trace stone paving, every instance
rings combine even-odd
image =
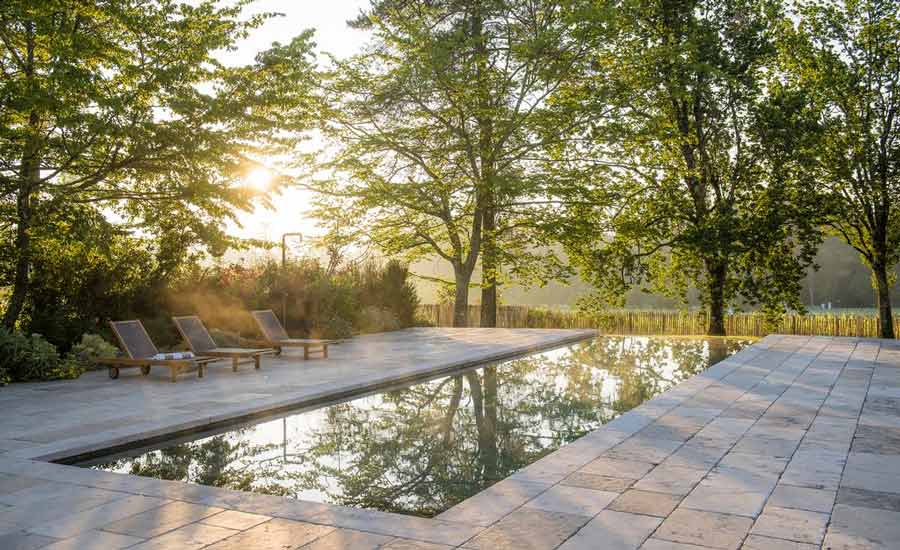
[[[330,361],[273,360],[261,371],[212,368],[204,381],[187,378],[169,385],[163,373],[146,378],[125,376],[114,382],[93,374],[75,382],[15,386],[0,390],[0,403],[6,413],[0,421],[0,549],[147,549],[340,549],[437,550],[453,548],[562,550],[845,549],[900,548],[900,343],[876,340],[772,335],[430,520],[65,466],[39,460],[183,428],[193,422],[198,426],[338,393],[445,371],[452,367],[542,348],[587,335],[564,331],[465,329],[420,329],[360,338],[336,348]]]

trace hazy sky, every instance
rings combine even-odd
[[[258,52],[266,49],[273,41],[286,42],[307,28],[314,29],[317,49],[342,57],[356,53],[363,45],[366,39],[365,33],[348,28],[345,21],[353,18],[368,4],[368,0],[258,0],[246,13],[265,12],[281,12],[282,16],[270,20],[239,45],[237,52],[229,53],[226,59],[229,64],[249,64]],[[252,214],[241,215],[241,227],[232,226],[230,232],[243,237],[279,240],[282,233],[299,231],[307,235],[315,233],[314,223],[305,216],[308,198],[305,193],[295,190],[289,190],[274,198],[275,209],[271,210],[258,209]]]

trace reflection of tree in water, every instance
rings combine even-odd
[[[253,445],[235,434],[172,447],[130,462],[132,473],[268,493],[296,495],[309,489],[322,492],[327,502],[426,516],[435,515],[701,370],[743,346],[746,341],[607,337],[580,344],[559,352],[537,355],[388,393],[373,401],[361,400],[328,407],[323,420],[303,441],[288,441],[290,465],[281,461],[281,454],[271,452],[281,444]]]
[[[281,477],[281,465],[261,462],[254,459],[271,451],[276,445],[255,445],[241,438],[249,429],[241,429],[226,435],[215,436],[198,442],[178,444],[131,459],[123,459],[97,466],[103,469],[127,472],[134,475],[170,480],[187,481],[199,484],[269,494],[286,495],[292,492],[282,484],[277,482]]]

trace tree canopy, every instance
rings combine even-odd
[[[568,35],[567,13],[558,2],[483,1],[449,2],[401,2],[378,1],[354,24],[372,30],[375,40],[365,53],[337,63],[327,92],[335,97],[326,119],[326,132],[335,142],[329,165],[337,178],[319,184],[318,190],[337,200],[325,200],[319,214],[328,219],[349,208],[366,236],[390,254],[403,254],[409,260],[436,254],[453,266],[456,291],[456,323],[463,324],[472,275],[481,254],[483,283],[494,302],[502,264],[513,266],[509,273],[541,279],[560,269],[558,259],[535,254],[529,239],[538,239],[537,233],[523,233],[532,224],[525,198],[541,196],[542,181],[539,159],[545,148],[569,136],[566,128],[557,127],[547,100],[581,61],[581,45]]]
[[[709,334],[724,334],[724,312],[739,299],[779,312],[787,306],[802,309],[798,296],[801,280],[818,244],[815,185],[803,172],[808,135],[803,129],[812,122],[802,103],[779,88],[777,80],[770,78],[778,54],[772,38],[782,13],[777,3],[755,0],[630,0],[619,3],[612,19],[604,12],[592,40],[594,60],[585,80],[565,89],[570,104],[596,112],[595,123],[573,150],[559,153],[561,177],[556,191],[565,207],[547,225],[558,234],[572,260],[597,290],[600,303],[620,303],[632,285],[684,298],[689,287],[697,287],[710,312]]]
[[[800,2],[798,10],[799,25],[784,39],[783,50],[791,85],[814,106],[821,126],[817,136],[815,161],[808,165],[830,200],[831,212],[828,223],[834,231],[859,252],[865,264],[872,270],[882,337],[894,338],[890,290],[895,283],[893,269],[900,261],[900,89],[900,4],[895,0],[848,0],[834,3]]]
[[[275,131],[309,125],[314,75],[309,32],[260,54],[250,67],[227,67],[215,54],[227,51],[270,15],[241,16],[246,0],[223,7],[211,0],[192,3],[158,0],[82,2],[70,0],[13,0],[0,4],[0,206],[3,212],[4,280],[12,287],[3,322],[14,326],[27,299],[38,243],[36,228],[69,209],[91,207],[145,232],[159,231],[178,235],[191,245],[207,245],[220,252],[228,242],[222,228],[236,209],[248,209],[259,193],[234,183],[255,163],[253,156],[274,147],[290,146],[293,139]]]

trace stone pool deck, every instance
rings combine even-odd
[[[329,361],[277,358],[260,370],[213,368],[204,380],[184,376],[177,384],[168,383],[163,372],[145,378],[125,374],[116,382],[96,372],[75,381],[0,388],[0,393],[0,542],[2,550],[71,549],[356,549],[616,549],[675,550],[729,549],[900,548],[900,343],[874,340],[772,335],[432,519],[424,519],[50,464],[46,460],[325,398],[329,395],[385,385],[579,339],[591,333],[570,331],[482,329],[416,329],[364,337],[336,347]]]

